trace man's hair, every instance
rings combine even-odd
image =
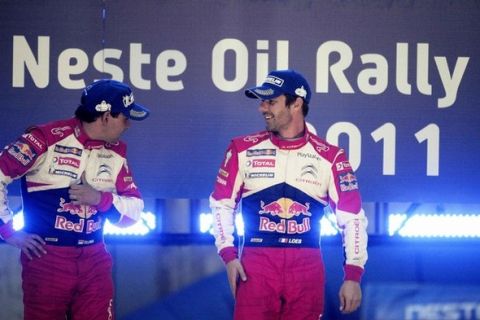
[[[80,104],[75,111],[75,117],[79,119],[79,120],[83,122],[90,123],[94,122],[97,118],[101,117],[105,112],[99,112],[97,111],[93,112],[89,111],[86,107],[81,104]],[[111,112],[109,113],[113,116],[112,117],[116,118],[118,117],[120,113],[115,113]]]
[[[303,102],[302,107],[302,112],[304,117],[306,117],[308,113],[309,109],[309,105],[308,104],[303,98],[296,96],[288,94],[285,94],[286,98],[286,105],[288,106],[294,103],[297,98],[301,98]]]

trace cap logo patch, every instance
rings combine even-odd
[[[127,108],[134,102],[133,92],[132,94],[123,96],[123,103],[126,109]]]
[[[273,89],[269,89],[263,90],[257,88],[253,91],[259,95],[264,96],[269,96],[274,94],[274,90]]]
[[[110,111],[111,109],[111,104],[108,103],[104,100],[103,99],[101,103],[96,105],[95,108],[96,111],[101,112]]]
[[[305,98],[306,98],[307,94],[307,92],[303,86],[301,88],[297,88],[295,91],[295,94],[300,97]]]
[[[136,111],[132,109],[131,111],[130,109],[130,114],[132,117],[139,118],[146,116],[147,113],[144,111]]]
[[[265,79],[265,81],[263,82],[268,83],[275,85],[279,87],[282,87],[284,80],[280,78],[270,75]]]

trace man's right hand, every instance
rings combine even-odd
[[[246,273],[245,272],[241,263],[239,259],[235,259],[227,263],[226,267],[227,271],[227,275],[231,291],[234,298],[235,298],[236,294],[237,284],[239,276],[242,281],[247,281]]]
[[[5,239],[5,242],[20,249],[31,261],[34,255],[39,258],[43,256],[43,255],[47,253],[44,248],[45,242],[41,237],[35,234],[31,234],[20,230],[13,233],[9,238]]]

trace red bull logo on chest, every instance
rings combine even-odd
[[[289,219],[295,216],[305,215],[306,216],[311,216],[311,213],[309,211],[310,207],[309,203],[302,204],[289,198],[281,198],[266,204],[262,200],[260,203],[261,211],[260,209],[259,214],[268,214],[274,216],[278,216],[282,218]]]
[[[76,205],[71,202],[66,202],[64,198],[60,198],[59,209],[58,207],[57,212],[67,212],[73,215],[77,215],[81,218],[85,218],[87,219],[97,213],[97,211],[95,207],[86,205]]]
[[[55,228],[60,230],[77,232],[78,233],[86,232],[88,234],[96,231],[102,228],[101,220],[96,221],[91,219],[87,220],[98,212],[95,207],[84,205],[76,205],[71,202],[66,202],[64,198],[60,198],[59,209],[58,207],[57,212],[67,212],[73,215],[78,215],[81,219],[77,222],[73,222],[68,219],[65,216],[57,215],[55,221]]]
[[[281,198],[266,204],[262,200],[260,204],[261,209],[259,212],[260,215],[266,215],[260,217],[259,224],[259,230],[262,231],[274,232],[292,234],[299,234],[307,232],[311,230],[310,219],[311,215],[309,203],[302,204],[289,198]],[[277,216],[281,218],[279,222],[273,221],[267,216]],[[291,219],[292,217],[306,216],[301,222]]]

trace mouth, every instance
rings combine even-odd
[[[271,114],[263,114],[265,120],[267,121],[273,119],[273,115]]]

